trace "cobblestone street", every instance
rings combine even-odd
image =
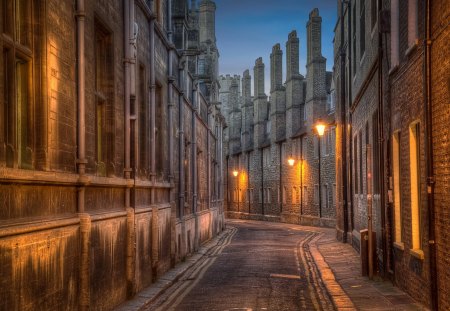
[[[192,310],[384,310],[426,310],[401,291],[395,288],[389,282],[372,281],[360,276],[359,258],[351,246],[337,242],[333,237],[333,230],[264,222],[235,220],[228,222],[228,229],[219,239],[202,250],[200,255],[186,264],[190,267],[182,266],[170,273],[168,277],[141,293],[135,300],[121,306],[118,310],[146,310],[150,311],[175,310],[185,311]]]

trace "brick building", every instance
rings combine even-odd
[[[214,25],[215,5],[213,1],[155,0],[74,1],[70,0],[4,0],[0,6],[0,222],[0,310],[111,309],[152,283],[174,265],[196,250],[198,245],[216,234],[223,228],[222,187],[222,131],[224,120],[218,108],[218,57]]]
[[[225,199],[228,217],[272,220],[292,223],[335,226],[335,167],[334,148],[335,144],[334,115],[334,94],[331,72],[326,72],[326,61],[321,52],[321,26],[322,20],[316,8],[310,13],[307,25],[307,49],[306,78],[299,73],[299,39],[295,30],[290,33],[286,45],[286,79],[283,84],[283,52],[279,43],[274,45],[270,57],[270,94],[269,99],[265,92],[264,64],[262,58],[256,59],[254,69],[254,89],[251,95],[251,79],[250,73],[247,69],[242,76],[220,76],[220,99],[227,126],[225,133],[225,150],[226,158],[224,180],[227,195]],[[324,136],[320,139],[314,127],[320,118],[327,126]],[[288,159],[294,160],[292,167],[288,163]]]
[[[444,102],[448,103],[449,93],[448,79],[450,52],[444,47],[449,38],[448,24],[450,8],[448,1],[397,1],[350,1],[344,4],[339,3],[339,18],[335,31],[335,68],[334,73],[338,97],[337,112],[337,182],[338,186],[337,231],[338,238],[351,242],[358,250],[361,242],[360,232],[373,226],[375,250],[374,272],[385,278],[389,278],[416,299],[435,310],[447,310],[449,306],[449,248],[445,242],[448,229],[448,195],[444,192],[448,185],[446,175],[450,153],[448,145],[448,129],[443,125],[448,121],[449,109]]]

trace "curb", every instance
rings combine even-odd
[[[208,241],[200,247],[198,251],[188,258],[187,258],[185,262],[179,264],[157,279],[157,281],[136,294],[131,300],[126,301],[114,309],[116,311],[122,311],[141,310],[148,307],[182,277],[198,262],[208,255],[211,249],[216,247],[232,232],[231,228],[225,228],[219,235]]]
[[[317,242],[325,233],[321,233],[310,241],[309,245],[309,249],[312,256],[320,274],[322,280],[330,296],[334,306],[339,311],[343,311],[358,310],[340,285],[336,280],[335,276],[332,270],[325,260],[318,248]]]

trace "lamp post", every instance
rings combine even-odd
[[[319,191],[319,218],[322,218],[322,210],[321,189],[321,138],[324,134],[326,126],[319,118],[315,126],[318,134],[318,167]]]
[[[237,193],[237,204],[238,202],[237,209],[238,213],[240,212],[239,203],[239,180],[237,178],[239,174],[240,173],[236,170],[233,171],[233,176],[235,177],[236,181],[236,185],[237,185],[236,189]]]

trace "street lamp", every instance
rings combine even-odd
[[[318,134],[318,153],[319,165],[318,169],[319,189],[319,214],[319,218],[322,218],[322,212],[321,183],[321,138],[324,134],[326,126],[319,118],[315,126]]]
[[[294,161],[293,157],[291,157],[287,160],[289,165],[292,166],[295,164],[295,159]]]
[[[238,213],[240,212],[239,203],[239,198],[240,194],[239,187],[239,180],[237,180],[237,185],[236,189],[237,193],[237,198],[238,202],[237,200],[238,206],[237,204],[238,209]],[[239,174],[238,170],[234,170],[233,172],[233,176],[236,178]]]

